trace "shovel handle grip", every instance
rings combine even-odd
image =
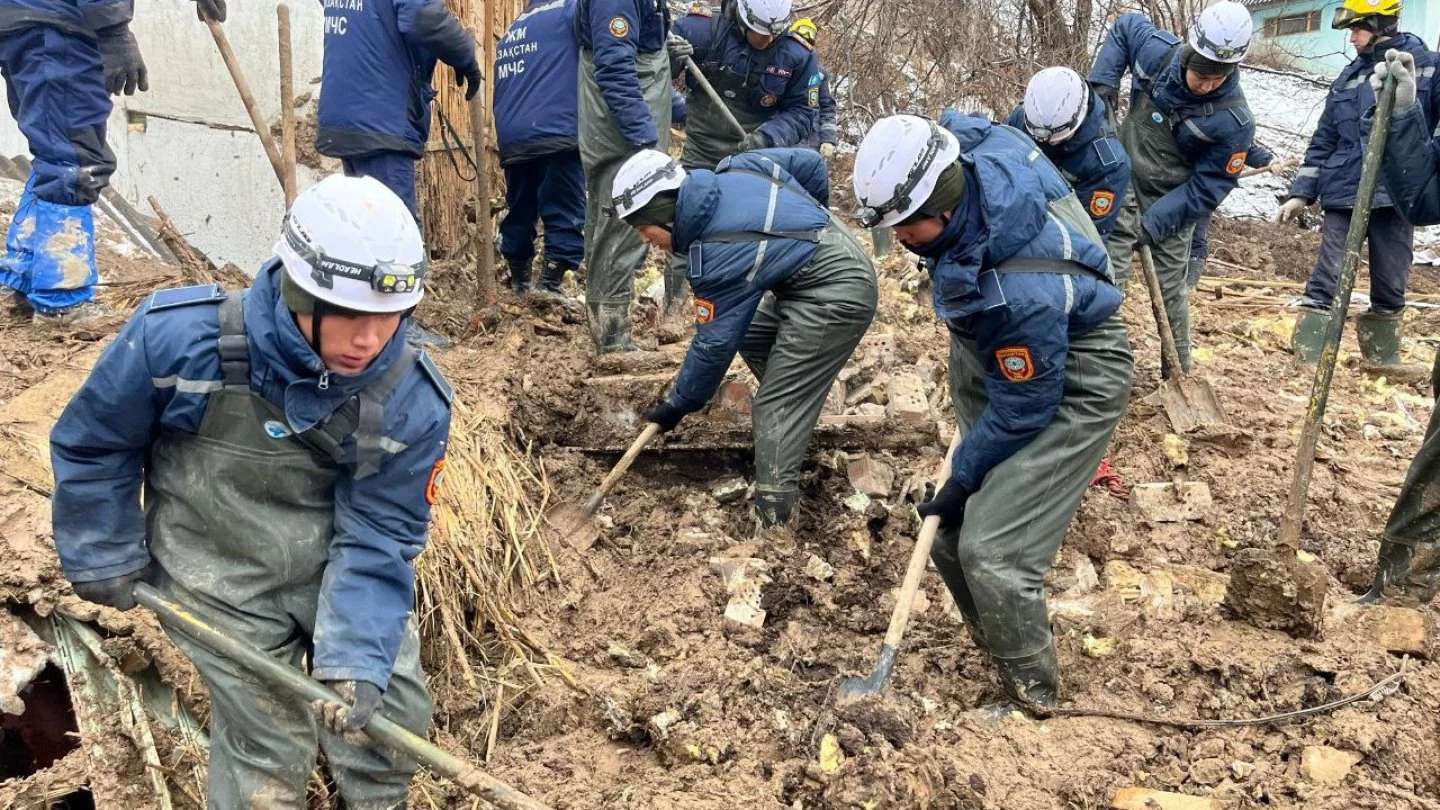
[[[618,481],[628,470],[638,456],[653,438],[661,429],[659,424],[648,422],[646,427],[612,469],[597,489],[585,503],[583,507],[584,514],[589,517],[595,514],[604,498]]]
[[[741,140],[749,135],[718,94],[700,69],[691,58],[685,57],[685,64],[689,75],[696,83],[702,91],[721,112]]]
[[[1153,261],[1153,256],[1149,245],[1141,245],[1138,250],[1147,287],[1162,346],[1162,354],[1166,363],[1170,367],[1171,373],[1177,379],[1185,374],[1181,365],[1171,325],[1165,307],[1163,293]]]
[[[905,632],[916,592],[926,570],[930,552],[939,529],[940,519],[939,515],[927,517],[924,521],[908,564],[900,593],[884,641],[885,647],[896,648]],[[961,431],[957,428],[935,479],[937,490],[949,478],[952,467],[953,457],[962,439]]]

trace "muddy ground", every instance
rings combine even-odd
[[[1432,310],[1411,311],[1405,358],[1425,371],[1388,379],[1362,373],[1352,337],[1346,339],[1320,449],[1301,546],[1321,563],[1332,614],[1320,638],[1296,638],[1240,620],[1220,601],[1238,553],[1273,547],[1311,378],[1285,350],[1293,317],[1284,307],[1314,260],[1315,234],[1263,223],[1222,221],[1216,224],[1214,254],[1213,274],[1278,285],[1205,282],[1194,306],[1198,372],[1212,382],[1233,423],[1177,437],[1150,399],[1158,384],[1158,346],[1144,293],[1136,286],[1125,310],[1138,357],[1131,406],[1112,443],[1112,463],[1127,485],[1180,480],[1208,484],[1214,504],[1199,520],[1151,524],[1105,486],[1088,493],[1048,581],[1068,710],[1140,714],[1167,721],[1255,718],[1315,706],[1363,691],[1402,668],[1401,648],[1412,651],[1401,684],[1366,701],[1288,724],[1199,729],[1099,716],[1032,718],[989,711],[999,698],[991,666],[973,645],[937,576],[927,576],[885,701],[847,709],[834,705],[838,678],[870,671],[919,523],[901,491],[932,474],[948,436],[949,412],[941,380],[946,344],[914,265],[896,253],[881,262],[882,309],[806,469],[795,530],[754,537],[748,497],[721,504],[711,490],[750,474],[741,403],[714,407],[641,458],[602,508],[598,542],[580,550],[546,532],[555,570],[526,596],[517,624],[573,674],[575,686],[554,674],[506,701],[486,768],[554,808],[977,808],[1019,810],[1108,807],[1117,788],[1135,786],[1212,798],[1223,808],[1427,808],[1440,806],[1436,715],[1440,707],[1440,667],[1427,660],[1428,643],[1402,645],[1340,609],[1367,587],[1379,534],[1429,415],[1428,369],[1440,331]],[[583,327],[571,313],[507,298],[494,331],[471,333],[471,277],[453,265],[440,271],[420,316],[459,344],[437,355],[464,399],[484,402],[507,440],[536,454],[552,500],[583,497],[598,483],[678,364],[684,344],[660,344],[644,312],[639,335],[658,355],[641,370],[595,370]],[[10,564],[0,576],[0,598],[18,612],[82,611],[60,580],[49,542],[43,434],[105,337],[41,333],[13,318],[0,321],[0,535]],[[438,739],[481,759],[491,690],[461,690],[445,662],[432,659]],[[156,661],[203,716],[203,692],[146,617],[95,612],[113,646]],[[717,569],[761,559],[759,629],[724,620],[729,594]],[[904,422],[880,406],[887,378],[909,374],[926,381],[930,414]],[[106,255],[110,298],[123,308],[123,290],[176,278],[174,270]],[[858,499],[845,470],[863,452],[895,470],[888,494]],[[455,791],[428,777],[416,785],[413,807],[471,807]],[[1324,774],[1312,761],[1319,745],[1338,750],[1348,769]],[[1431,270],[1416,268],[1414,290],[1440,290]],[[1423,605],[1419,617],[1431,627],[1435,608]]]

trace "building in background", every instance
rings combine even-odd
[[[1348,32],[1333,30],[1330,24],[1340,0],[1241,0],[1250,10],[1254,19],[1257,36],[1252,53],[1266,64],[1280,65],[1288,61],[1292,69],[1334,78],[1356,55],[1348,42]],[[1440,0],[1405,0],[1401,18],[1401,30],[1414,33],[1434,48],[1440,29]]]

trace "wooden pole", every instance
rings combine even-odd
[[[278,179],[283,187],[285,182],[285,177],[282,158],[270,135],[268,126],[260,112],[249,84],[244,75],[238,60],[219,22],[207,18],[206,23],[218,48],[250,118],[255,132],[262,144]]]
[[[283,162],[282,184],[287,208],[293,203],[297,192],[296,173],[296,131],[293,74],[292,44],[290,32],[290,10],[287,4],[281,3],[276,7],[279,42],[279,64],[281,116],[281,147]]]
[[[476,188],[475,212],[476,216],[475,243],[479,309],[489,309],[498,303],[496,288],[493,213],[491,207],[491,177],[487,135],[488,131],[487,113],[490,83],[487,78],[480,89],[468,103],[472,149],[475,158]],[[491,40],[490,29],[493,23],[491,3],[487,0],[482,6],[481,20],[477,28],[477,49],[482,60],[490,49],[484,46]]]

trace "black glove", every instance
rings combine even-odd
[[[941,529],[959,528],[963,521],[966,502],[971,493],[953,478],[948,480],[932,498],[917,506],[917,512],[924,518],[939,516]]]
[[[692,55],[694,51],[693,45],[685,38],[677,34],[671,33],[666,37],[666,47],[670,58],[674,63],[679,64]]]
[[[111,95],[118,95],[123,91],[125,95],[133,95],[137,91],[148,91],[148,74],[136,40],[128,25],[117,25],[97,33],[97,43],[104,66],[106,91]]]
[[[758,130],[748,134],[739,142],[738,151],[743,152],[758,149],[769,148],[768,140],[764,134]]]
[[[204,23],[207,19],[222,23],[226,20],[226,0],[196,0],[197,17]]]
[[[1152,247],[1157,243],[1148,228],[1141,224],[1138,229],[1136,244],[1136,248],[1143,247]]]
[[[479,92],[483,79],[478,63],[472,63],[464,68],[455,68],[455,82],[457,87],[465,87],[465,100],[469,101]]]
[[[1106,104],[1112,115],[1118,114],[1119,98],[1119,88],[1101,84],[1092,84],[1091,87],[1095,92]]]
[[[359,731],[366,726],[380,703],[382,693],[378,687],[367,681],[344,680],[324,682],[338,694],[346,703],[316,700],[312,704],[312,709],[321,727],[338,736],[345,736],[349,733]]]
[[[133,595],[133,586],[144,579],[145,569],[113,578],[81,583],[73,583],[73,588],[77,596],[89,602],[112,607],[122,611],[132,610],[136,605]]]
[[[660,401],[642,416],[646,422],[655,423],[661,427],[662,432],[667,432],[674,429],[687,414],[687,413],[671,405],[666,401]]]

